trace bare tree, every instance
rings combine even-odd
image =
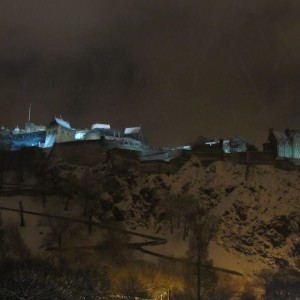
[[[118,273],[113,280],[113,289],[115,294],[121,294],[124,298],[128,299],[133,300],[137,298],[150,298],[147,293],[147,289],[145,285],[144,285],[142,273],[140,268],[135,267],[134,265],[128,264],[129,265],[124,265],[120,268]]]
[[[173,233],[175,228],[174,223],[177,222],[177,229],[179,229],[183,219],[183,241],[187,238],[190,228],[193,223],[196,216],[198,212],[199,201],[194,196],[185,194],[179,194],[169,193],[162,199],[158,208],[163,213],[165,217],[168,221],[170,225],[170,233]]]
[[[262,283],[264,287],[265,292],[264,299],[266,300],[270,300],[271,298],[271,287],[273,279],[273,277],[275,273],[273,270],[269,269],[262,269],[257,276]]]
[[[18,227],[15,225],[9,225],[7,226],[2,226],[0,229],[0,263],[13,257],[13,258],[18,259],[24,259],[28,257],[29,255],[29,251],[22,238],[19,231]]]
[[[81,179],[77,181],[76,191],[78,192],[79,196],[83,201],[84,210],[83,214],[87,217],[88,221],[88,232],[91,233],[92,231],[92,219],[95,214],[100,208],[100,204],[101,196],[103,192],[103,181],[99,181],[99,178],[96,180],[89,170],[87,170]]]
[[[212,263],[207,260],[208,254],[207,250],[209,242],[213,235],[215,231],[216,224],[215,220],[212,216],[207,213],[202,212],[202,214],[198,214],[194,221],[192,225],[192,230],[193,234],[190,240],[188,255],[192,267],[191,269],[191,273],[192,277],[196,277],[196,296],[197,300],[201,300],[205,293],[210,293],[210,287],[213,286],[216,281],[216,277],[212,267]],[[193,266],[197,269],[195,270]],[[191,279],[192,283],[194,281]]]
[[[95,299],[97,292],[91,277],[87,276],[85,271],[85,276],[81,273],[75,272],[66,267],[63,269],[47,262],[37,259],[28,259],[30,260],[18,261],[7,261],[0,265],[0,299],[38,300],[41,299],[45,300],[60,299],[70,300],[73,299]]]
[[[184,204],[181,209],[182,209],[182,214],[184,218],[183,239],[184,240],[188,237],[190,228],[194,226],[196,224],[199,213],[199,200],[195,197],[191,195],[184,195],[178,199],[184,203]]]
[[[299,296],[300,292],[300,272],[297,270],[290,267],[287,267],[283,268],[279,268],[275,274],[274,274],[271,286],[272,293],[276,296],[281,295],[287,299],[291,298],[292,299],[297,297],[295,296]]]
[[[170,226],[170,233],[173,234],[174,230],[174,219],[178,212],[177,207],[178,199],[178,195],[170,193],[171,194],[168,194],[161,200],[159,205],[158,208],[163,213],[165,217],[168,221]]]
[[[60,250],[67,242],[71,238],[76,235],[79,236],[79,228],[80,226],[69,221],[64,219],[47,217],[49,218],[45,218],[41,219],[40,224],[43,225],[47,226],[50,230],[45,239],[44,238],[43,246],[46,246],[47,248],[55,246],[57,246]]]

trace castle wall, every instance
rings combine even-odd
[[[101,140],[91,140],[89,141],[77,141],[62,143],[56,143],[50,152],[48,159],[50,161],[56,158],[60,158],[66,161],[67,163],[81,165],[92,166],[107,160],[106,148]]]
[[[75,140],[75,130],[70,129],[62,127],[63,126],[57,126],[57,132],[56,141],[57,143],[61,143],[73,141]]]
[[[0,151],[0,189],[7,187],[19,186],[27,183],[28,179],[34,177],[37,173],[39,169],[41,164],[44,160],[45,154],[41,148],[35,147],[29,147],[27,148],[23,148],[17,151]]]
[[[262,152],[254,151],[252,152],[240,152],[224,154],[224,158],[225,160],[229,160],[235,163],[244,164],[274,164],[274,161],[273,156],[271,152]]]
[[[140,171],[140,164],[139,155],[138,151],[129,150],[123,149],[115,148],[108,151],[108,161],[109,165],[113,172],[127,172],[131,169],[135,169],[136,171]]]

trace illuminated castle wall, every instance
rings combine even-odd
[[[215,145],[220,145],[221,148],[224,153],[233,153],[242,152],[253,151],[257,151],[256,147],[248,143],[246,140],[236,136],[235,137],[228,139],[219,139],[207,141],[206,140],[205,144],[210,146]]]
[[[75,140],[75,136],[76,130],[72,128],[71,127],[69,123],[64,120],[60,118],[54,117],[53,121],[51,122],[47,128],[46,133],[46,139],[44,145],[41,146],[44,148],[48,148],[52,147],[55,143],[60,143],[73,141]]]
[[[13,130],[2,127],[0,131],[0,149],[5,150],[18,150],[25,147],[53,148],[54,144],[93,140],[101,140],[107,149],[117,148],[138,151],[140,160],[144,161],[153,160],[160,160],[169,161],[181,155],[184,150],[194,150],[203,154],[219,153],[220,155],[236,153],[241,153],[257,151],[255,147],[242,138],[236,136],[228,139],[223,139],[209,140],[205,138],[198,143],[192,146],[189,145],[170,148],[168,147],[152,147],[147,144],[141,126],[124,128],[124,130],[114,129],[108,124],[97,123],[92,125],[90,129],[75,129],[66,121],[55,116],[48,126],[40,125],[36,125],[29,120],[25,125],[24,130],[17,127]],[[268,139],[268,143],[264,144],[264,152],[270,155],[272,154],[273,158],[279,157],[293,159],[300,159],[300,130],[291,130],[279,131],[270,129]]]

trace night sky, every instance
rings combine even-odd
[[[13,128],[17,125],[22,127],[27,118],[29,103],[32,103],[32,121],[39,124],[49,123],[54,113],[60,114],[76,128],[88,128],[93,123],[110,123],[112,127],[120,128],[130,126],[142,125],[150,144],[167,146],[184,144],[195,140],[198,136],[219,137],[241,136],[260,147],[266,139],[270,127],[281,129],[289,128],[300,129],[300,1],[294,0],[211,0],[105,0],[0,0],[0,97],[1,101],[0,124]]]

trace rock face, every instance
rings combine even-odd
[[[45,184],[49,186],[58,185],[63,190],[65,186],[70,186],[75,180],[89,187],[101,196],[104,191],[109,200],[102,200],[103,210],[102,216],[109,211],[118,221],[125,222],[128,227],[141,230],[145,228],[164,234],[169,234],[169,228],[166,212],[161,208],[167,196],[171,194],[192,195],[198,201],[198,205],[205,208],[206,213],[213,215],[217,221],[217,231],[213,242],[241,262],[255,262],[256,268],[267,267],[285,266],[300,267],[300,172],[281,170],[269,165],[240,165],[227,161],[218,161],[204,164],[197,156],[192,156],[174,174],[150,174],[140,173],[138,169],[131,168],[119,173],[110,168],[109,162],[102,161],[93,166],[71,165],[60,159],[53,160],[42,172]],[[192,205],[186,197],[181,209],[185,210]]]

